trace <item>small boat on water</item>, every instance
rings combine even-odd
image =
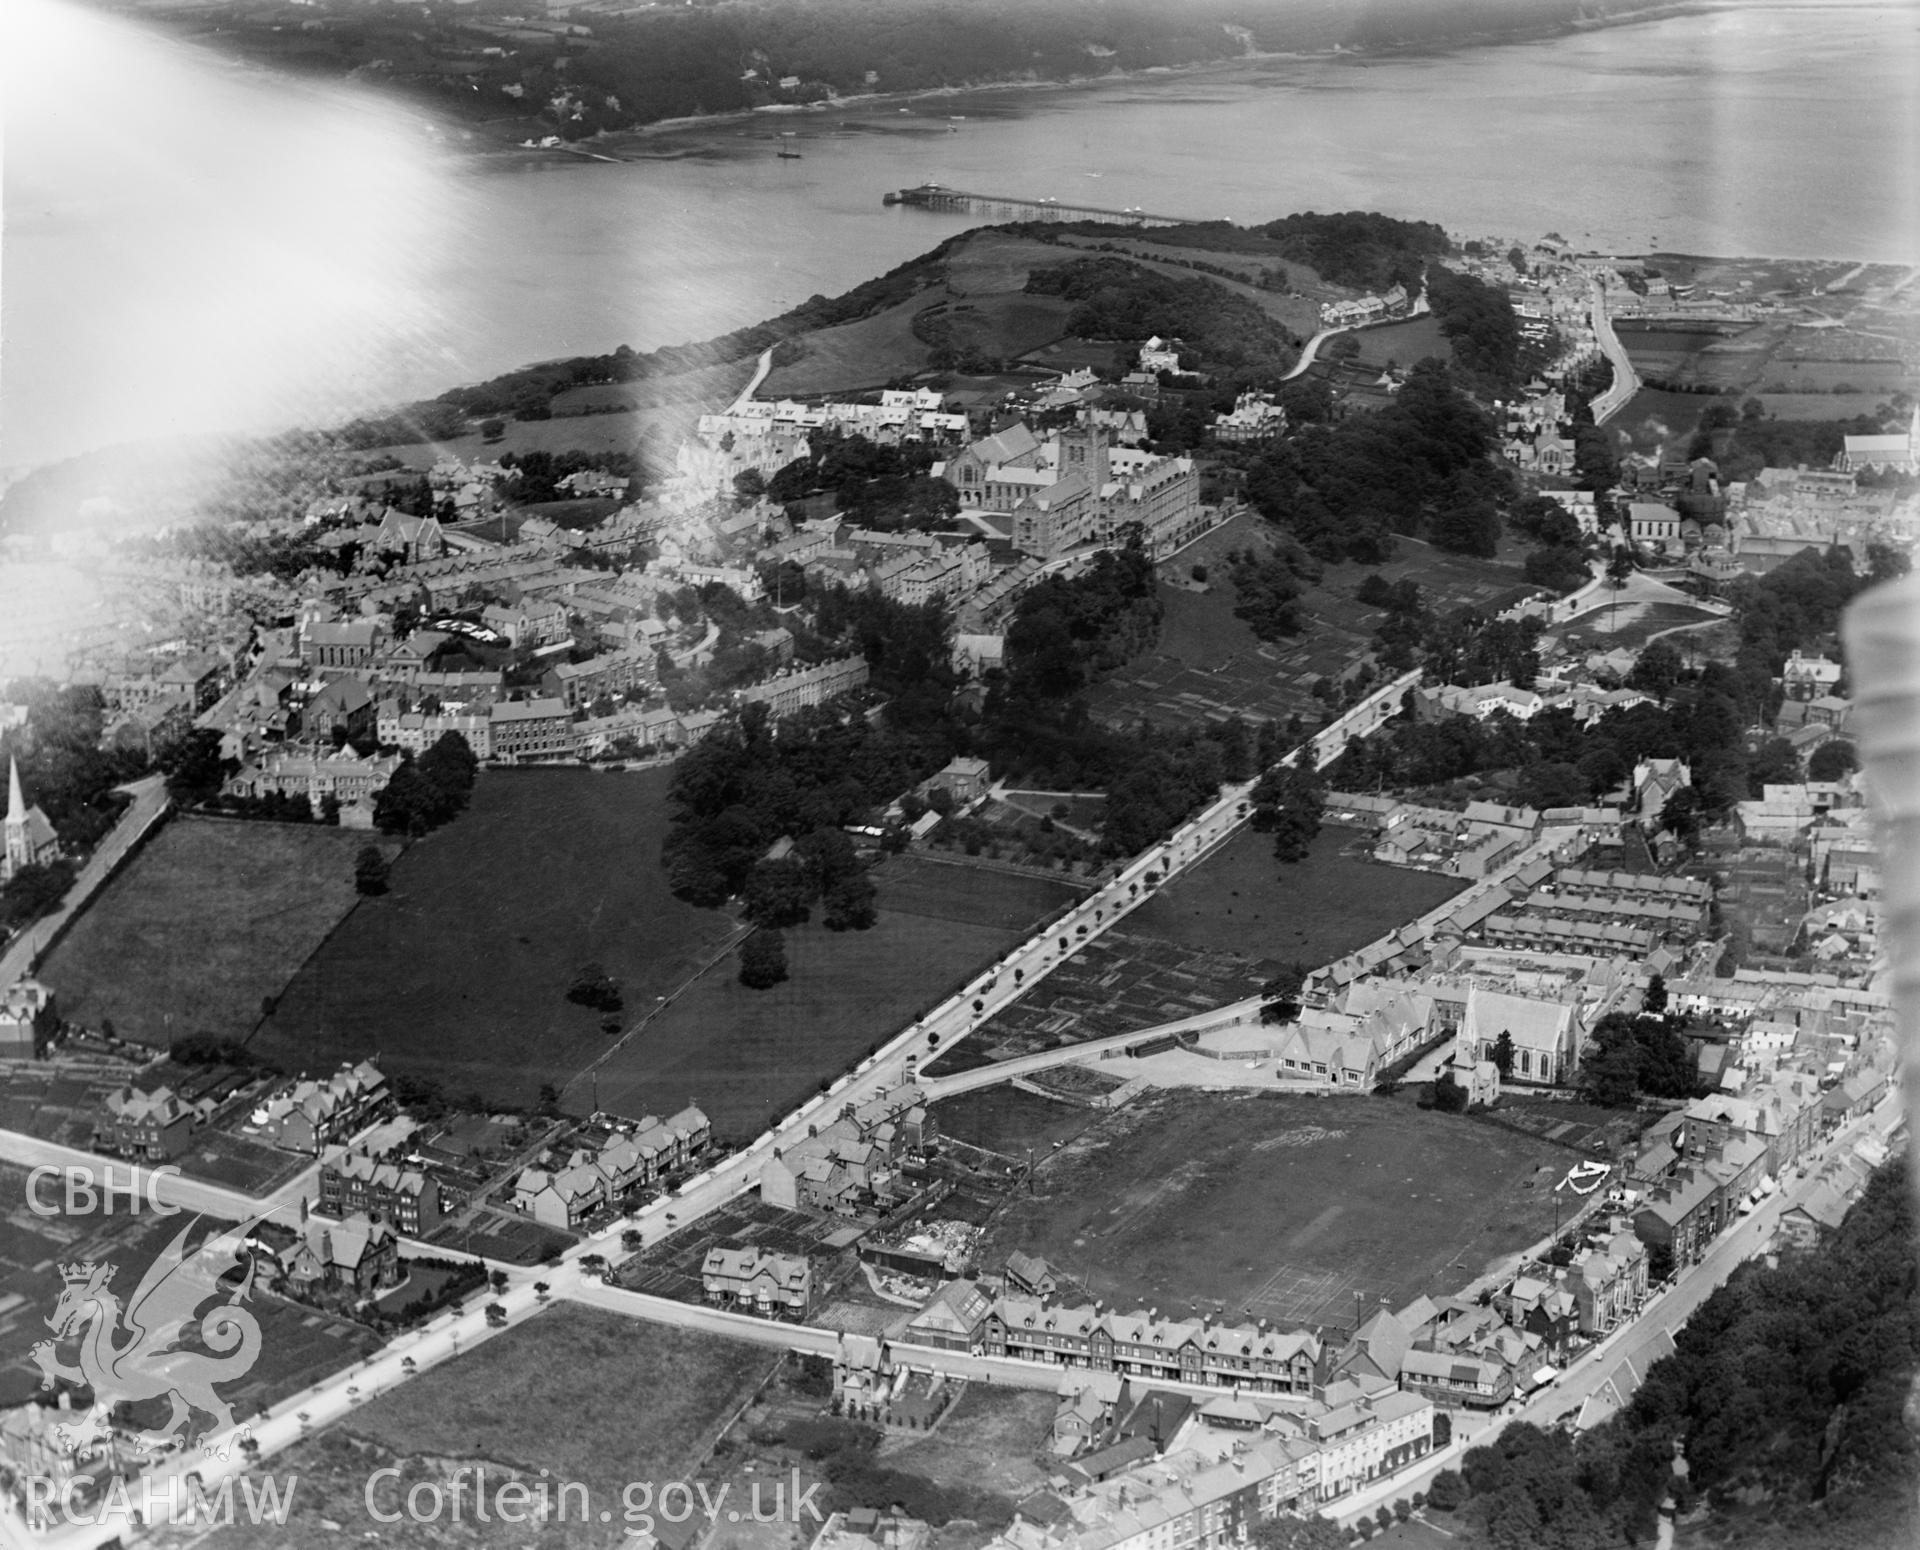
[[[776,154],[779,159],[803,159],[803,153],[782,148],[777,150]]]

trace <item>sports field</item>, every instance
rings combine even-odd
[[[612,774],[570,770],[486,771],[478,782],[470,810],[445,828],[412,845],[393,870],[388,895],[365,902],[289,984],[254,1046],[284,1063],[322,1071],[342,1059],[378,1055],[384,1068],[432,1076],[451,1095],[531,1105],[544,1082],[562,1083],[612,1043],[595,1011],[567,1002],[565,992],[582,965],[596,961],[623,984],[627,1023],[723,948],[735,926],[729,915],[684,904],[671,895],[659,857],[666,826],[668,769]]]
[[[572,1109],[592,1104],[619,1114],[666,1113],[696,1099],[722,1138],[750,1137],[938,1001],[976,970],[1025,935],[1031,925],[1078,894],[1061,883],[914,858],[895,858],[875,872],[880,919],[869,931],[833,933],[814,923],[785,932],[790,978],[765,992],[740,986],[732,954],[685,989],[588,1077],[576,1080],[566,1096]]]
[[[1306,861],[1286,865],[1272,858],[1272,837],[1246,829],[1200,865],[1161,890],[1128,919],[1128,929],[1190,945],[1240,953],[1256,960],[1300,961],[1318,967],[1362,946],[1465,889],[1467,881],[1378,863],[1354,852],[1361,837],[1356,830],[1327,825],[1318,834]]]
[[[65,1018],[96,1027],[109,1020],[118,1034],[162,1047],[178,1036],[201,1032],[244,1038],[260,1019],[262,998],[275,994],[357,901],[353,883],[354,857],[374,836],[329,827],[180,817],[170,822],[98,896],[51,953],[41,976],[57,991]],[[399,849],[395,841],[379,841],[390,856]]]
[[[1111,1307],[1272,1319],[1285,1328],[1320,1322],[1349,1323],[1357,1296],[1371,1309],[1383,1298],[1397,1308],[1423,1292],[1437,1297],[1459,1291],[1498,1257],[1535,1243],[1554,1228],[1553,1184],[1575,1155],[1546,1141],[1468,1119],[1424,1111],[1401,1099],[1175,1093],[1159,1094],[1107,1116],[1042,1163],[1034,1175],[1034,1195],[1016,1195],[989,1227],[980,1262],[994,1269],[1016,1249],[1043,1256]]]

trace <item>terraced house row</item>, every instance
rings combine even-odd
[[[1134,1378],[1242,1388],[1253,1392],[1307,1394],[1312,1391],[1322,1347],[1318,1336],[1306,1331],[1281,1331],[1265,1324],[1222,1325],[1205,1320],[1164,1320],[1153,1310],[1113,1313],[1100,1304],[1061,1306],[1044,1299],[988,1295],[973,1281],[950,1282],[909,1325],[906,1338],[915,1343],[996,1356],[1115,1372]]]

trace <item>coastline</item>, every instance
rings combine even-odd
[[[744,126],[757,121],[816,120],[826,114],[908,108],[915,101],[956,101],[997,93],[1067,92],[1147,85],[1159,81],[1217,81],[1225,84],[1287,63],[1348,63],[1363,69],[1369,61],[1441,56],[1463,50],[1524,44],[1707,13],[1757,8],[1743,0],[1657,0],[1651,4],[1602,16],[1458,35],[1443,41],[1313,50],[1250,51],[1228,58],[1183,65],[1150,66],[1068,78],[1019,78],[889,92],[858,93],[805,104],[780,104],[708,114],[682,116],[609,131],[557,146],[541,147],[499,139],[470,153],[482,157],[550,158],[560,156],[606,162],[677,160],[698,153],[691,149],[669,154],[614,154],[626,148],[637,152],[646,142],[714,133],[729,125]],[[491,137],[486,123],[464,126],[476,140]],[[1759,9],[1800,4],[1805,0],[1762,0]]]

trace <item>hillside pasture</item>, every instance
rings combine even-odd
[[[799,358],[776,365],[758,392],[761,397],[814,396],[875,388],[897,377],[914,375],[927,367],[928,346],[913,333],[914,318],[936,302],[935,293],[920,293],[868,317],[809,333],[798,342]]]

